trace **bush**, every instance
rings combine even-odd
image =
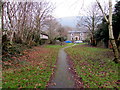
[[[28,45],[31,46],[35,46],[37,44],[33,41],[30,41]]]
[[[3,59],[4,61],[4,57],[8,57],[17,56],[17,54],[20,54],[20,49],[19,51],[20,48],[14,45],[11,45],[10,42],[5,42],[4,44],[3,42],[2,51]]]
[[[17,57],[23,54],[21,52],[27,48],[29,48],[25,45],[19,44],[10,44],[9,40],[8,42],[4,42],[2,45],[2,56],[3,54],[2,59],[3,61],[7,59],[4,58],[8,58],[9,61],[10,59],[10,58],[14,56]],[[12,59],[11,58],[11,60],[12,60]]]

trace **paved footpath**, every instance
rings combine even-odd
[[[67,62],[67,55],[64,50],[66,48],[70,47],[72,46],[67,46],[69,47],[62,48],[59,52],[57,64],[57,69],[55,73],[55,77],[51,80],[51,83],[55,83],[54,84],[49,86],[48,88],[74,88],[75,83],[73,75],[69,72],[69,66]]]

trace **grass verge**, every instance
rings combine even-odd
[[[57,58],[59,49],[63,47],[72,45],[73,44],[68,44],[63,46],[57,45],[47,45],[40,47],[35,47],[31,49],[27,50],[25,50],[22,52],[23,54],[22,56],[16,57],[13,56],[12,59],[17,62],[13,62],[10,60],[4,61],[5,64],[9,66],[7,68],[3,68],[2,75],[2,88],[45,88],[47,83],[49,80],[51,75],[52,75],[55,65]]]
[[[72,60],[74,64],[74,68],[76,69],[77,74],[81,77],[82,77],[83,82],[84,84],[84,88],[119,88],[119,80],[120,78],[118,76],[119,72],[118,74],[118,64],[116,64],[112,61],[113,59],[113,54],[111,50],[107,49],[91,47],[89,47],[85,45],[79,45],[72,47],[68,48],[65,50],[68,54]]]

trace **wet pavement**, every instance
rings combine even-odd
[[[66,48],[70,47],[69,45],[68,47],[62,48],[59,52],[57,64],[57,71],[56,69],[54,77],[51,81],[51,84],[47,87],[50,88],[74,88],[75,82],[73,75],[69,72],[70,67],[69,66],[67,60],[67,55],[64,50]]]

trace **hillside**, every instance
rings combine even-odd
[[[79,16],[71,16],[73,17],[69,17],[57,18],[57,20],[62,24],[60,25],[67,26],[71,27],[76,28],[78,17]]]

